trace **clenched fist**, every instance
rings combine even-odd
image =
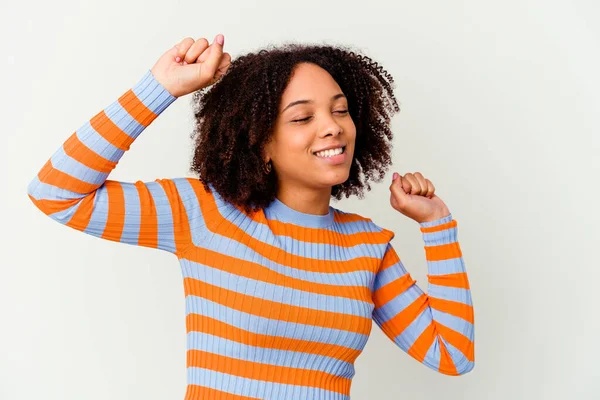
[[[208,39],[202,38],[195,41],[189,36],[163,54],[152,68],[151,71],[157,81],[175,97],[180,97],[216,83],[226,72],[231,62],[231,55],[223,52],[224,38],[220,33],[213,40],[209,47]]]
[[[435,188],[432,182],[424,177],[420,172],[413,173],[408,173],[403,176],[395,173],[390,189],[390,203],[392,207],[404,215],[420,223],[433,221],[447,216],[451,213],[445,204],[435,193]]]

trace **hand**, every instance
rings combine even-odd
[[[394,172],[395,178],[389,188],[391,192],[390,201],[392,207],[404,215],[420,223],[433,221],[447,216],[451,213],[448,208],[440,198],[434,194],[435,188],[430,180],[424,178],[420,172],[413,173],[408,173],[402,176]]]
[[[232,57],[227,53],[223,53],[223,45],[218,43],[217,38],[221,37],[224,41],[223,35],[217,35],[209,47],[207,39],[201,38],[195,41],[189,36],[163,54],[152,68],[151,71],[157,81],[166,88],[169,93],[176,97],[180,97],[216,83],[225,73],[229,67]]]

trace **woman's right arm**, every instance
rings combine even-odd
[[[200,182],[188,178],[162,179],[151,182],[140,182],[130,183],[107,180],[108,176],[134,141],[155,118],[180,96],[199,89],[219,78],[224,69],[217,69],[222,63],[222,52],[213,51],[204,64],[204,72],[214,71],[212,76],[198,79],[198,73],[192,78],[191,68],[200,67],[198,60],[186,66],[174,60],[179,56],[182,60],[197,59],[207,47],[187,37],[177,46],[165,53],[152,69],[148,71],[133,87],[75,131],[44,165],[28,186],[28,196],[40,210],[58,222],[89,234],[106,239],[130,244],[163,249],[176,254],[192,241],[189,222],[201,218],[199,202],[204,191]]]

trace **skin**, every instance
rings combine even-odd
[[[356,128],[348,112],[348,104],[345,96],[336,96],[342,92],[338,84],[328,72],[315,64],[302,63],[297,66],[282,96],[272,138],[266,147],[265,162],[271,161],[278,180],[278,191],[276,197],[291,208],[304,213],[318,215],[326,215],[329,209],[332,186],[342,183],[348,178],[355,147]],[[434,185],[419,172],[402,175],[395,173],[390,188],[390,205],[404,215],[418,222],[429,222],[446,216],[450,213],[448,208],[436,194]],[[347,156],[344,163],[335,165],[324,162],[312,153],[327,146],[340,143],[345,144]],[[299,100],[309,100],[312,102],[289,105]]]
[[[274,125],[274,132],[270,142],[266,145],[265,163],[270,160],[278,180],[277,198],[285,204],[298,211],[309,214],[324,215],[328,213],[332,186],[342,183],[348,179],[355,147],[356,127],[349,113],[347,100],[344,96],[331,100],[335,96],[343,93],[338,84],[327,71],[314,64],[304,63],[297,65],[290,81],[283,94],[279,107],[279,113]],[[347,158],[343,164],[331,165],[321,160],[313,153],[327,146],[340,143],[346,144]],[[312,103],[303,103],[286,107],[291,103],[299,100],[312,100]],[[309,118],[305,121],[294,121]]]
[[[356,128],[349,114],[341,111],[348,110],[345,96],[331,99],[342,92],[339,86],[327,71],[311,63],[302,63],[297,66],[280,102],[279,113],[274,126],[274,134],[266,148],[264,162],[271,160],[278,180],[278,199],[293,209],[309,214],[324,215],[328,213],[332,187],[348,179],[355,147]],[[204,37],[196,41],[188,37],[163,54],[152,68],[153,75],[171,94],[177,97],[185,95],[215,83],[227,71],[232,57],[223,51],[224,37],[219,33],[210,45]],[[434,185],[419,172],[402,175],[395,173],[390,188],[390,204],[395,210],[420,223],[436,220],[449,215],[449,209],[435,193]],[[330,144],[345,144],[347,156],[344,164],[332,165],[320,160],[312,153]],[[288,104],[299,100],[311,100],[311,103],[297,105],[287,108]],[[293,121],[309,117],[307,121]]]

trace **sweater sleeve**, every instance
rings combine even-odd
[[[132,183],[107,180],[108,176],[134,141],[176,98],[161,85],[149,69],[134,86],[76,130],[51,157],[28,185],[28,196],[38,209],[60,223],[85,233],[105,239],[129,244],[161,249],[175,254],[192,241],[189,225],[191,219],[199,217],[190,213],[198,213],[198,198],[202,185],[194,184],[189,178],[159,179],[152,182],[137,181]]]
[[[381,265],[374,282],[373,295],[374,304],[373,319],[386,335],[400,348],[414,358],[428,367],[446,375],[460,375],[471,371],[474,366],[474,316],[469,283],[460,247],[457,238],[457,223],[450,215],[434,221],[420,223],[428,269],[428,294],[425,294],[408,273],[392,245],[388,243]]]

